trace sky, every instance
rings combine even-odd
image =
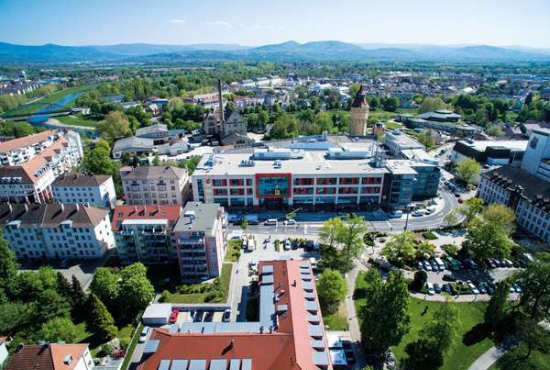
[[[550,0],[273,0],[18,0],[0,0],[0,41],[28,45],[51,43],[66,45],[105,45],[123,43],[186,44],[219,43],[253,46],[278,43],[293,40],[300,42],[334,40],[356,43],[423,44],[484,44],[498,46],[515,45],[550,48]]]

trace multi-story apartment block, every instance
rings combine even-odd
[[[497,203],[506,205],[514,210],[518,226],[523,229],[550,243],[550,129],[535,129],[531,134],[520,168],[510,165],[504,166],[488,172],[482,173],[478,189],[478,195],[487,203]]]
[[[51,130],[40,133],[0,143],[0,200],[21,203],[43,203],[52,198],[51,185],[57,177],[71,170],[77,166],[83,155],[82,146],[79,134],[69,130]]]
[[[78,173],[70,173],[58,177],[51,186],[55,199],[60,203],[75,203],[88,204],[99,207],[113,208],[116,201],[116,194],[112,177],[105,175],[89,175]]]
[[[66,258],[74,258],[85,259],[102,257],[109,249],[114,247],[114,239],[107,210],[76,204],[0,204],[0,227],[11,248],[19,259]]]
[[[169,166],[143,166],[134,168],[130,167],[124,167],[120,170],[122,182],[126,203],[130,205],[165,205],[174,204],[184,205],[188,199],[190,190],[189,176],[187,170]]]
[[[89,344],[71,344],[49,343],[42,345],[21,345],[15,352],[6,366],[4,370],[25,370],[29,369],[54,370],[92,370],[95,366],[89,348]]]
[[[250,153],[225,153],[218,155],[204,155],[192,176],[194,199],[206,203],[218,203],[231,209],[270,209],[279,210],[300,208],[304,210],[371,210],[381,206],[387,208],[399,208],[409,205],[413,197],[426,198],[436,196],[440,173],[437,166],[415,161],[403,160],[385,160],[372,156],[371,150],[357,149],[334,148],[328,151],[318,150],[305,151],[286,149],[256,149]]]
[[[146,264],[158,264],[170,262],[175,260],[177,255],[176,251],[171,239],[173,229],[181,214],[182,210],[181,206],[177,205],[165,205],[161,206],[117,206],[114,211],[112,223],[112,229],[116,242],[117,248],[117,252],[122,261],[127,262],[133,262],[140,261]]]
[[[181,277],[185,281],[200,281],[220,276],[224,258],[226,253],[226,233],[227,219],[223,207],[214,203],[206,204],[194,202],[189,202],[184,209],[183,214],[174,227],[172,244],[176,246],[178,263]]]
[[[147,348],[152,348],[137,367],[138,370],[178,369],[243,370],[322,370],[348,368],[346,356],[339,337],[325,331],[313,274],[309,261],[301,260],[283,261],[260,261],[258,268],[259,274],[259,309],[257,321],[241,322],[186,322],[152,330]]]

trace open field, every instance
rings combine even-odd
[[[98,121],[86,119],[81,116],[59,116],[55,118],[62,123],[66,125],[73,126],[78,126],[85,127],[96,128],[99,122]]]

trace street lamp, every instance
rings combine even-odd
[[[406,207],[406,222],[404,227],[404,231],[407,231],[409,217],[410,213],[413,208],[413,207],[409,205],[407,206]]]

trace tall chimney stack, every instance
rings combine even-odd
[[[220,121],[220,139],[222,138],[221,137],[225,136],[225,127],[224,112],[223,103],[222,88],[221,79],[218,79],[218,99],[219,103]]]

